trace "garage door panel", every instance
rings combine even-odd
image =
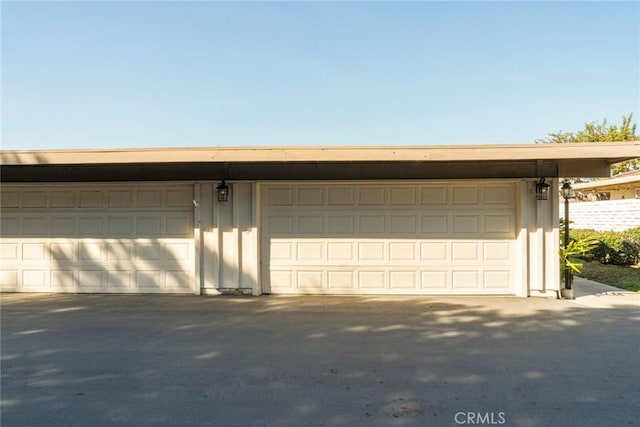
[[[483,281],[485,288],[489,289],[493,289],[508,290],[510,286],[511,278],[511,271],[499,271],[483,271]]]
[[[513,206],[513,191],[511,186],[507,185],[488,185],[483,188],[483,204],[488,205],[509,206]]]
[[[135,286],[139,289],[143,291],[151,292],[155,290],[161,290],[164,286],[164,270],[139,270],[135,272]]]
[[[7,261],[17,261],[19,256],[19,243],[0,243],[0,260]]]
[[[450,246],[449,242],[435,241],[430,242],[421,242],[420,244],[421,261],[431,261],[444,262],[449,261],[449,246]]]
[[[265,187],[262,212],[263,234],[262,242],[263,276],[266,292],[288,293],[469,294],[512,294],[514,277],[515,227],[514,184],[407,184],[381,185],[364,183],[317,186],[274,184]]]
[[[4,191],[4,189],[0,195],[0,207],[5,208],[17,208],[20,206],[19,203],[20,193],[17,191]]]
[[[319,269],[315,270],[311,269],[305,269],[303,270],[298,270],[296,276],[296,282],[297,288],[303,291],[322,291],[324,287],[323,282],[324,271]]]
[[[2,236],[16,236],[20,235],[20,220],[19,218],[6,215],[3,215],[0,224],[0,232]]]
[[[35,290],[47,288],[48,286],[46,279],[46,273],[47,273],[45,269],[26,269],[22,271],[22,286],[26,289],[30,289]]]
[[[502,242],[496,242],[486,241],[482,243],[483,253],[483,261],[488,262],[492,262],[496,261],[501,262],[508,262],[512,260],[512,252],[510,243],[506,241]]]
[[[392,206],[410,206],[415,205],[416,201],[416,188],[412,186],[403,186],[399,187],[391,187],[389,190],[389,204]]]
[[[329,214],[328,217],[328,230],[327,230],[329,234],[343,234],[352,235],[355,231],[355,220],[354,215],[333,215]]]
[[[296,188],[296,200],[298,205],[303,206],[316,206],[324,204],[324,199],[325,189],[322,187],[307,187],[303,188]]]
[[[385,249],[386,243],[383,241],[376,242],[357,242],[357,261],[366,262],[382,262],[386,261],[386,253]]]
[[[11,202],[2,206],[3,228],[0,251],[12,263],[2,262],[6,273],[1,285],[3,290],[20,291],[119,292],[191,292],[195,277],[195,251],[193,235],[193,187],[186,185],[140,189],[124,184],[97,188],[67,188],[55,185],[48,189],[33,191],[28,188],[7,192],[3,189],[3,197]],[[151,270],[156,273],[137,273]]]
[[[47,245],[44,243],[24,243],[22,246],[22,261],[45,261],[47,258]]]
[[[111,290],[116,290],[120,292],[131,291],[133,288],[132,277],[132,272],[129,270],[106,270],[106,280],[107,288]]]
[[[29,236],[43,236],[48,235],[48,218],[43,215],[39,216],[28,216],[23,218],[22,225],[22,235]]]
[[[417,271],[408,271],[396,270],[389,272],[389,286],[391,290],[396,289],[416,289],[417,285],[416,276],[417,278]]]
[[[75,205],[75,196],[73,191],[51,191],[51,208],[73,208]]]
[[[191,214],[185,215],[169,215],[165,217],[165,235],[170,236],[191,236],[193,232],[192,216]]]
[[[507,236],[513,236],[515,233],[515,229],[511,213],[491,213],[482,215],[482,229],[485,234],[495,234]]]
[[[76,270],[52,270],[50,275],[51,285],[52,290],[64,292],[65,291],[75,291],[78,287]]]
[[[129,261],[133,259],[133,253],[134,255],[133,247],[133,243],[106,243],[106,259],[109,261],[122,261],[124,260]]]
[[[309,264],[321,263],[325,259],[324,252],[324,246],[322,242],[298,242],[296,245],[296,252],[297,256],[296,259],[304,265]]]
[[[355,253],[354,248],[354,244],[351,242],[341,242],[329,241],[327,244],[328,255],[327,257],[329,262],[348,262],[352,261]]]
[[[367,215],[361,214],[358,219],[358,229],[359,235],[378,235],[385,234],[386,230],[386,215],[382,214],[369,214]]]
[[[0,272],[0,290],[5,291],[16,291],[20,288],[19,283],[18,277],[19,271],[16,269],[2,269]]]
[[[156,208],[161,206],[162,194],[160,190],[137,190],[135,196],[135,206],[138,208]]]
[[[142,242],[144,243],[136,243],[135,248],[136,260],[141,261],[150,261],[148,262],[158,261],[163,259],[163,244],[158,242],[159,243]]]
[[[269,272],[268,278],[268,282],[266,285],[267,291],[271,292],[275,290],[286,291],[293,291],[293,275],[294,271],[291,269],[283,270],[279,270],[272,268]]]
[[[480,289],[480,281],[479,283],[480,276],[479,272],[475,270],[462,270],[458,271],[452,271],[452,285],[454,289],[463,289],[467,290],[472,289]]]
[[[420,271],[420,285],[421,289],[428,290],[444,290],[450,288],[449,281],[449,271],[433,271]]]
[[[444,186],[428,186],[420,188],[420,205],[426,205],[431,207],[438,206],[443,207],[447,205],[448,201],[448,187]]]
[[[103,201],[103,191],[99,190],[95,190],[91,191],[79,191],[79,208],[102,208],[104,204]]]
[[[452,214],[452,225],[451,232],[455,234],[476,234],[480,231],[479,228],[479,214]]]
[[[76,234],[77,227],[76,224],[76,218],[72,216],[56,216],[51,218],[51,228],[57,236],[72,236]]]
[[[440,214],[436,214],[422,215],[421,220],[421,230],[422,234],[427,235],[442,235],[448,233],[449,229],[449,214],[438,213]]]
[[[454,242],[451,244],[452,250],[452,257],[451,261],[456,262],[461,262],[478,261],[479,257],[479,244],[476,242]]]
[[[325,231],[324,228],[324,216],[318,215],[301,215],[298,219],[298,232],[302,234],[314,234],[323,235]]]
[[[414,234],[416,233],[416,215],[412,214],[406,215],[399,215],[391,214],[389,220],[389,229],[390,233],[395,234],[403,234],[407,233]]]
[[[107,288],[104,277],[105,273],[103,269],[99,269],[83,269],[79,270],[78,275],[78,288],[82,291],[97,291]]]
[[[130,236],[133,230],[132,223],[132,218],[129,216],[120,215],[122,216],[111,216],[107,217],[107,234],[109,237],[114,236]]]
[[[162,217],[159,215],[145,215],[141,216],[137,216],[135,220],[136,235],[141,236],[156,236],[161,234],[162,226]]]
[[[165,281],[167,290],[179,291],[183,292],[187,292],[192,289],[191,282],[191,270],[171,269],[165,269],[165,273],[166,279]]]
[[[355,285],[354,271],[334,270],[328,270],[327,275],[327,284],[328,289],[331,289],[345,291],[352,291]]]
[[[389,242],[389,261],[396,263],[399,262],[408,262],[406,261],[415,262],[417,259],[417,244],[414,242]]]
[[[358,288],[362,290],[382,290],[386,288],[386,279],[385,281],[386,271],[384,270],[367,270],[363,269],[363,270],[358,271]]]
[[[284,188],[268,188],[266,192],[266,198],[268,206],[291,206],[293,203],[293,188]]]
[[[128,207],[132,205],[133,199],[133,191],[115,190],[107,191],[107,206],[113,208],[124,207]]]
[[[47,193],[43,191],[25,191],[23,194],[23,207],[28,208],[47,208]]]
[[[367,187],[360,187],[358,194],[358,204],[366,206],[376,205],[381,206],[385,205],[385,187],[381,186],[369,186]]]
[[[102,236],[104,233],[103,218],[98,216],[83,216],[79,218],[79,236],[88,236],[95,237]]]
[[[345,187],[338,186],[334,187],[327,187],[327,206],[337,206],[342,207],[347,206],[351,206],[355,204],[355,199],[354,194],[355,190],[351,187]]]
[[[477,205],[479,200],[479,190],[478,186],[459,186],[451,188],[451,199],[453,205]]]

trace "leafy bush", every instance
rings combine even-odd
[[[576,240],[570,240],[566,248],[562,247],[560,249],[560,260],[561,272],[564,272],[566,268],[569,268],[572,272],[579,273],[581,272],[581,268],[583,264],[575,261],[575,257],[581,257],[595,248],[599,243],[599,241],[594,239],[580,239]]]
[[[573,241],[587,241],[596,240],[598,243],[582,255],[577,255],[584,259],[594,259],[604,264],[627,265],[633,265],[640,262],[640,227],[639,227],[622,232],[617,232],[611,231],[601,232],[589,229],[582,229],[570,230],[570,239]]]

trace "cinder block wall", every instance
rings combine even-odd
[[[640,226],[640,199],[624,199],[622,200],[596,201],[588,202],[576,202],[570,203],[570,209],[569,216],[571,222],[570,227],[576,229],[593,229],[601,231],[621,231]],[[564,209],[561,205],[560,211],[562,218],[564,215]]]

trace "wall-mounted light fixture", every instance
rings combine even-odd
[[[229,191],[229,187],[226,183],[224,179],[223,179],[220,184],[216,187],[217,191],[217,198],[218,202],[227,202],[228,200]]]
[[[545,183],[545,178],[541,178],[535,185],[536,197],[537,200],[548,200],[548,197],[550,185]]]

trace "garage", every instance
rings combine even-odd
[[[530,144],[463,146],[180,147],[77,150],[0,150],[1,209],[0,264],[0,290],[14,292],[161,293],[226,294],[449,295],[500,295],[558,297],[562,292],[559,270],[559,188],[563,176],[607,177],[611,164],[640,155],[640,142],[596,144]]]
[[[0,245],[2,264],[0,279],[2,291],[110,293],[193,293],[195,285],[194,275],[193,186],[181,184],[170,185],[131,183],[74,185],[66,184],[30,185],[4,184],[2,192],[2,239]]]
[[[458,183],[383,183],[325,184],[283,184],[267,185],[263,191],[262,276],[266,292],[288,294],[312,293],[381,294],[513,294],[515,275],[515,183],[477,182]]]

